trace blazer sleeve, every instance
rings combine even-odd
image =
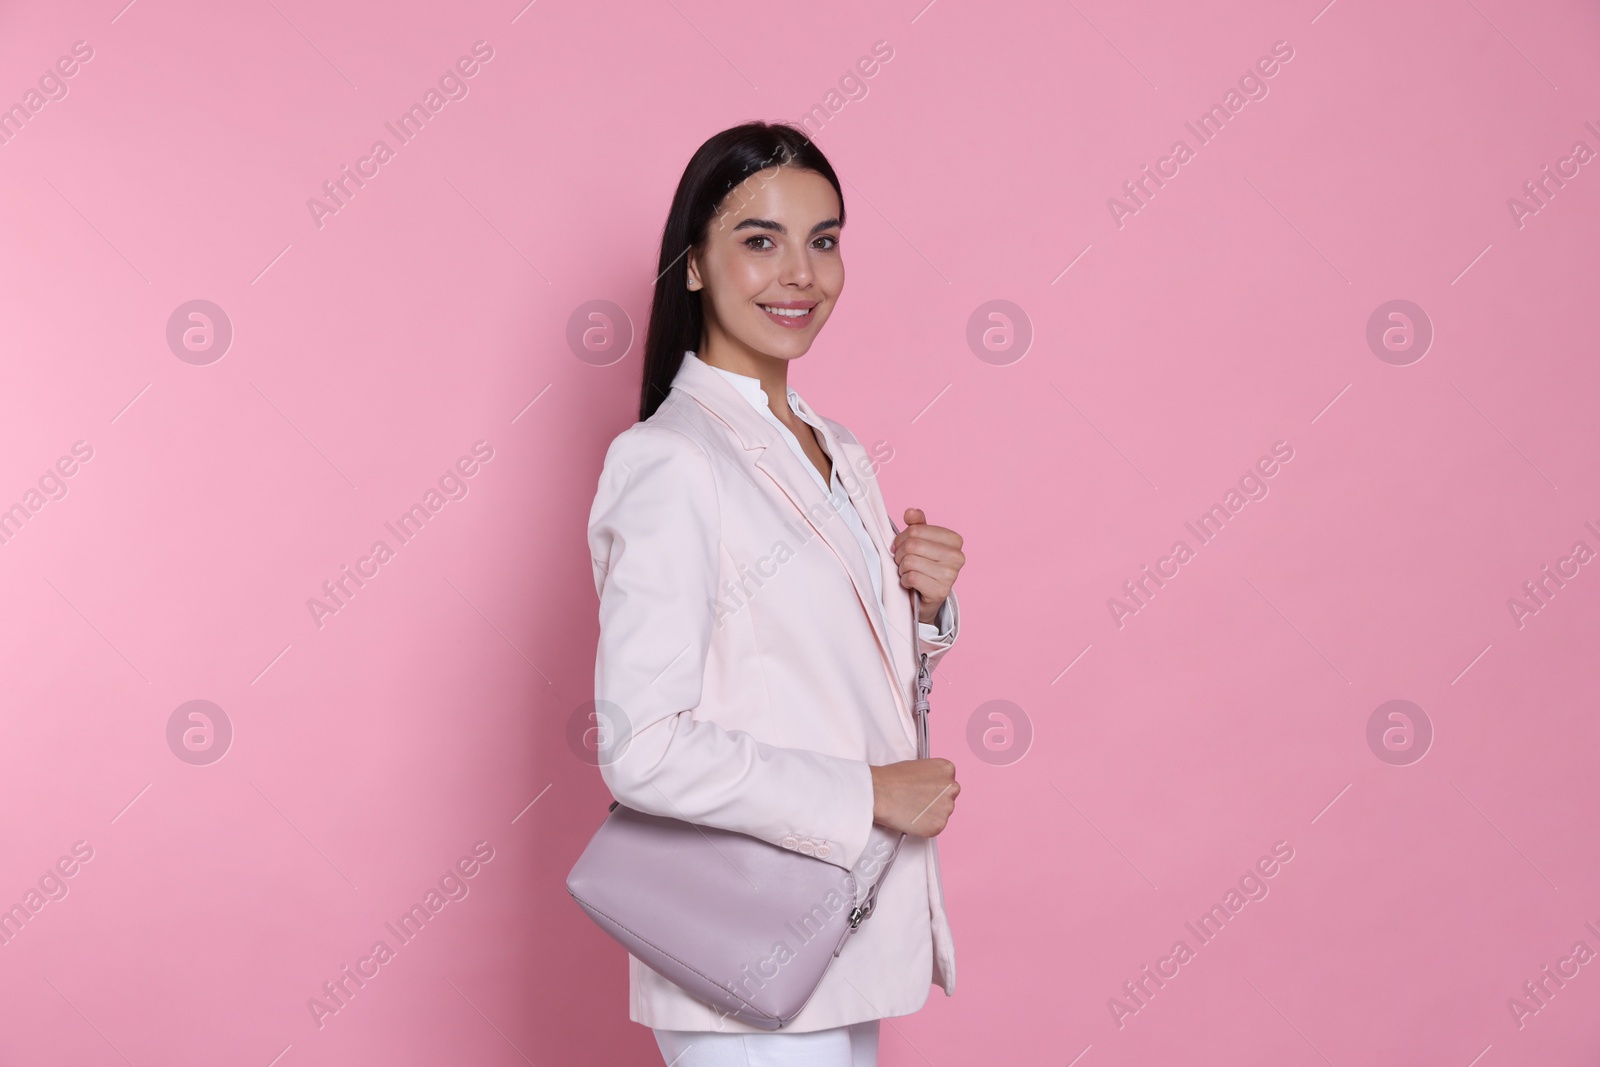
[[[811,751],[770,745],[693,714],[700,703],[713,626],[720,553],[719,505],[709,459],[693,439],[670,429],[639,422],[616,438],[608,450],[589,520],[588,536],[599,603],[600,634],[596,660],[595,700],[615,727],[599,762],[603,779],[616,799],[635,810],[744,833],[778,845],[809,837],[818,857],[849,870],[866,849],[872,824],[873,792],[869,763]]]

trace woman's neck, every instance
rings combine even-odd
[[[756,351],[715,331],[709,331],[696,355],[704,362],[730,372],[758,379],[767,397],[770,409],[785,425],[799,421],[792,415],[787,398],[787,379],[788,361]]]

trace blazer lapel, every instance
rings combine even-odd
[[[902,669],[914,661],[917,645],[911,617],[909,593],[900,586],[898,569],[891,548],[895,533],[875,478],[864,475],[861,471],[870,469],[867,452],[859,443],[836,440],[830,429],[825,431],[831,442],[837,442],[833,451],[836,463],[844,463],[858,489],[853,498],[857,511],[878,551],[884,615],[891,636],[887,662],[901,709],[903,722],[912,740],[916,739],[915,719],[910,706],[909,688],[901,679]],[[813,414],[807,405],[806,414]]]
[[[898,672],[893,669],[893,646],[877,607],[878,592],[885,575],[870,575],[858,543],[846,524],[802,466],[803,462],[782,439],[778,429],[762,418],[739,392],[695,356],[685,354],[683,364],[672,382],[674,389],[682,389],[730,428],[746,450],[758,453],[753,464],[782,491],[830,549],[848,575],[875,636],[883,662],[896,682],[894,689],[899,694]],[[866,513],[879,511],[861,501],[856,506],[881,555],[892,565],[882,531],[883,518]],[[853,464],[854,459],[824,425],[823,434],[833,462]]]
[[[874,479],[861,474],[867,464],[866,450],[857,443],[839,439],[825,420],[819,417],[802,398],[800,406],[804,413],[820,423],[834,467],[841,470],[840,480],[857,486],[850,498],[878,552],[880,572],[874,576],[874,605],[881,598],[891,637],[896,640],[907,638],[906,657],[910,655],[906,626],[909,615],[909,597],[900,586],[898,570],[890,547],[894,536],[885,505]],[[892,663],[898,665],[904,660],[892,639],[886,646]],[[846,529],[845,534],[854,546],[854,538]],[[904,611],[896,603],[905,599]],[[850,493],[850,484],[844,487]],[[861,555],[857,546],[856,557]]]

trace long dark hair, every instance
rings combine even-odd
[[[839,194],[841,226],[845,220],[841,185],[825,155],[796,126],[780,123],[753,122],[726,129],[705,141],[689,161],[675,192],[663,234],[644,354],[639,419],[648,419],[666,397],[686,351],[699,349],[703,330],[702,292],[687,290],[687,253],[704,242],[710,223],[730,191],[752,175],[768,168],[787,165],[819,173]]]

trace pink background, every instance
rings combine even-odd
[[[8,3],[0,17],[0,104],[19,100],[80,39],[94,54],[0,151],[0,507],[19,503],[79,440],[94,452],[1,548],[0,904],[18,903],[79,840],[94,854],[0,951],[0,1062],[85,1064],[658,1063],[647,1030],[627,1022],[625,957],[566,898],[562,881],[609,798],[565,738],[591,688],[596,608],[583,531],[605,443],[634,419],[641,344],[584,361],[566,343],[569,317],[590,300],[617,303],[642,335],[662,222],[681,167],[704,136],[747,118],[798,119],[880,40],[894,53],[816,133],[846,183],[848,286],[837,314],[792,380],[814,406],[895,452],[880,474],[891,507],[919,506],[967,538],[962,637],[935,683],[934,750],[957,760],[965,790],[941,851],[959,962],[958,994],[883,1027],[884,1064],[1581,1064],[1600,1052],[1600,966],[1587,964],[1520,1026],[1507,1001],[1600,929],[1594,647],[1600,635],[1600,574],[1591,562],[1519,627],[1507,600],[1600,528],[1594,308],[1600,164],[1587,164],[1520,226],[1506,202],[1582,142],[1600,150],[1600,12],[1581,2],[1074,4],[869,3],[777,8],[705,1],[364,4]],[[319,229],[306,205],[480,39],[494,51],[454,100]],[[320,1030],[306,1003],[481,840],[494,858]],[[494,457],[320,629],[306,606],[480,440]],[[1107,205],[1280,40],[1294,58],[1120,228]],[[1278,440],[1294,457],[1120,628],[1106,602],[1156,560]],[[220,305],[235,333],[223,358],[197,366],[168,347],[168,317],[193,298]],[[1367,345],[1368,317],[1396,298],[1419,304],[1435,332],[1425,356],[1396,366]],[[234,730],[223,759],[195,766],[167,742],[175,708],[211,700]],[[1294,855],[1207,945],[1185,930],[1281,840]],[[1435,736],[1384,761],[1366,739],[1373,710],[1396,698],[1420,707]],[[1019,306],[1033,340],[980,360],[966,340],[969,318],[991,299]],[[968,744],[969,720],[996,699],[1014,703],[1010,749]],[[1141,1005],[1123,990],[1182,938],[1196,954]]]

